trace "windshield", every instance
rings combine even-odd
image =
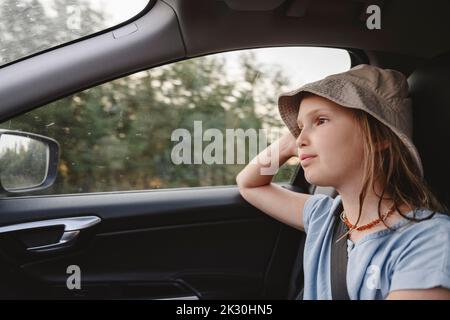
[[[130,19],[140,13],[148,4],[150,0],[127,0],[125,6],[123,0],[1,0],[0,4],[0,66],[21,58],[106,29],[112,27]]]

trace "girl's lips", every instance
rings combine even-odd
[[[300,157],[301,160],[305,159],[309,157],[313,157],[317,155],[312,154],[308,154],[304,153],[306,154],[302,154]]]
[[[303,165],[308,163],[317,156],[310,156],[312,157],[303,158],[305,159],[301,160],[301,164]]]

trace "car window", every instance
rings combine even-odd
[[[281,135],[286,129],[278,113],[277,98],[281,92],[290,91],[305,83],[320,79],[329,74],[350,69],[350,59],[347,52],[341,49],[284,47],[244,50],[198,57],[150,69],[91,88],[51,103],[2,123],[0,128],[27,131],[51,137],[61,144],[61,156],[57,179],[54,185],[39,194],[59,194],[211,186],[235,185],[235,177],[254,156]],[[282,166],[274,178],[275,182],[289,181],[298,164],[298,159],[294,157]]]
[[[2,0],[0,4],[0,66],[21,58],[83,37],[101,31],[119,24],[128,20],[140,13],[148,4],[150,0],[127,0],[127,5],[123,6],[123,0],[9,0]]]

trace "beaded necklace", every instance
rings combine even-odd
[[[341,237],[336,241],[338,241],[343,238],[343,237],[348,235],[355,230],[360,231],[371,229],[373,227],[383,221],[390,215],[394,212],[395,212],[395,203],[388,211],[381,216],[381,218],[376,219],[364,225],[358,227],[357,225],[353,225],[348,219],[345,215],[345,211],[343,211],[340,215],[341,219],[348,228],[349,230]]]

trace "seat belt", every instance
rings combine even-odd
[[[331,251],[330,267],[331,275],[331,282],[332,300],[350,300],[348,293],[346,281],[347,265],[347,239],[342,239],[336,243],[336,241],[349,230],[339,217],[343,210],[342,200],[333,213],[335,218],[334,217]]]

